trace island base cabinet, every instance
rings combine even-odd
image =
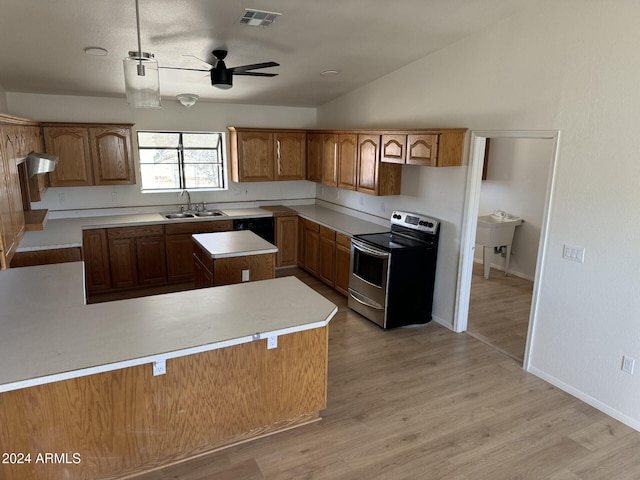
[[[255,281],[275,278],[275,254],[263,254],[246,256],[214,259],[213,264],[213,286],[219,286],[240,283],[247,281]],[[243,279],[243,272],[247,276]]]
[[[278,431],[318,420],[320,411],[326,407],[328,342],[328,326],[279,336],[277,348],[269,350],[265,339],[167,360],[165,375],[153,376],[152,363],[0,393],[0,445],[13,452],[32,452],[32,463],[0,464],[0,477],[4,480],[71,480],[127,477]],[[37,452],[54,452],[67,455],[64,463],[35,463]]]

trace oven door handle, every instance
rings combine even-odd
[[[349,294],[351,298],[352,298],[359,303],[368,307],[379,310],[384,310],[384,307],[376,303],[371,303],[367,302],[362,299],[361,300],[362,296],[350,288],[349,290]]]
[[[372,256],[378,258],[385,259],[389,259],[389,253],[373,249],[366,246],[362,243],[352,238],[352,244],[355,249],[359,250],[364,253]]]

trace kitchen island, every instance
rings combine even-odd
[[[0,271],[0,332],[0,425],[0,449],[4,452],[31,453],[31,463],[0,464],[0,479],[122,478],[266,434],[315,421],[326,404],[328,323],[338,308],[295,278],[289,277],[84,306],[76,292],[82,292],[82,263],[71,263]],[[37,454],[56,453],[58,462],[35,463]],[[39,282],[43,279],[60,278],[58,282]]]

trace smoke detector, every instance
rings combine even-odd
[[[236,22],[237,23],[244,25],[260,27],[268,27],[272,25],[278,17],[282,15],[281,13],[258,10],[246,8],[244,12],[241,16]]]

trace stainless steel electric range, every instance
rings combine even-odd
[[[349,307],[385,329],[415,324],[424,324],[431,320],[440,224],[438,220],[414,213],[394,211],[391,218],[391,232],[357,235],[352,238],[351,255],[351,270],[348,303]]]

